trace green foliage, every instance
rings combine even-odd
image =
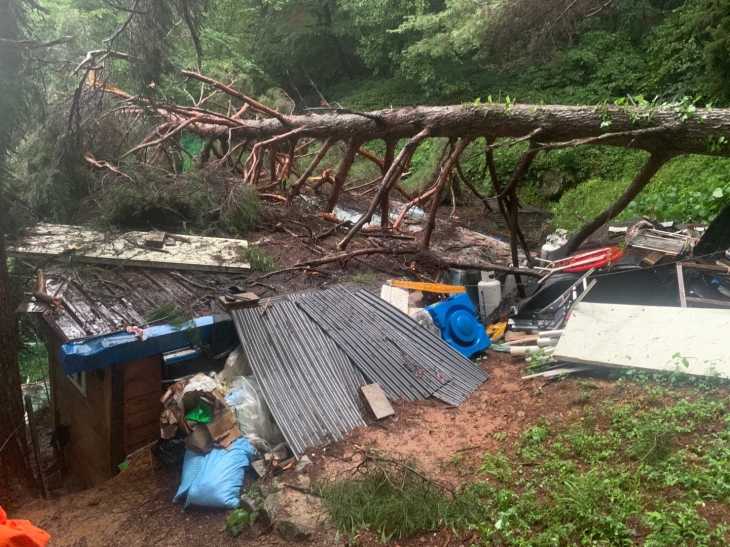
[[[480,472],[486,479],[467,488],[478,500],[483,516],[471,524],[485,543],[509,546],[597,545],[615,546],[639,543],[648,546],[693,545],[724,545],[728,527],[723,523],[713,525],[702,509],[711,500],[730,501],[726,469],[717,463],[729,456],[727,410],[730,399],[714,397],[693,389],[676,392],[670,387],[665,393],[672,400],[665,405],[648,406],[642,402],[641,390],[651,391],[669,382],[671,378],[658,376],[656,381],[645,379],[629,388],[635,394],[622,403],[609,400],[595,407],[586,406],[582,419],[568,423],[559,420],[526,428],[516,446],[514,459],[503,452],[485,455]],[[675,441],[681,434],[682,443]]]
[[[255,512],[250,514],[246,511],[242,509],[236,509],[227,516],[226,523],[219,531],[228,533],[230,537],[235,538],[248,526],[253,526],[254,523],[259,513]]]
[[[353,282],[361,284],[369,284],[375,282],[376,278],[376,274],[369,272],[360,272],[353,277]]]
[[[377,531],[384,543],[393,537],[402,538],[433,530],[442,525],[460,528],[466,526],[470,519],[477,516],[477,507],[471,503],[471,496],[458,492],[450,498],[436,484],[425,478],[422,471],[414,462],[394,463],[382,458],[377,465],[363,466],[361,476],[350,480],[341,480],[324,485],[320,490],[325,506],[335,525],[340,531],[356,537],[358,530],[369,529]]]
[[[191,319],[190,313],[171,302],[165,302],[152,310],[143,317],[148,324],[155,323],[163,323],[171,326],[178,330],[182,329]]]
[[[255,226],[255,222],[260,212],[260,200],[259,195],[255,188],[244,186],[240,191],[235,205],[226,213],[221,217],[221,225],[227,232],[243,234],[249,231]]]
[[[656,175],[651,185],[630,204],[623,216],[627,217],[640,216],[646,214],[660,221],[674,220],[680,222],[690,221],[702,223],[711,222],[719,211],[730,202],[730,160],[723,158],[716,158],[704,156],[684,156],[672,160]]]
[[[255,246],[250,245],[239,250],[240,256],[240,260],[249,263],[252,270],[263,273],[271,272],[276,270],[277,266],[274,260],[261,251]]]

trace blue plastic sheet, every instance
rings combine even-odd
[[[73,341],[61,346],[58,352],[64,373],[72,374],[106,367],[131,360],[164,353],[190,346],[190,330],[197,327],[201,342],[207,342],[211,337],[216,324],[231,320],[227,315],[224,319],[214,316],[206,316],[195,319],[181,329],[168,325],[154,326],[144,330],[145,340],[127,332],[111,334],[94,338]]]
[[[254,449],[246,439],[240,438],[233,442],[228,449],[217,448],[205,455],[198,455],[187,450],[183,468],[183,478],[179,489],[172,501],[177,502],[185,501],[185,507],[192,505],[201,507],[234,509],[238,507],[244,476],[244,468],[248,466],[255,455]]]

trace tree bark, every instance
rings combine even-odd
[[[562,147],[584,144],[595,144],[628,147],[645,150],[652,153],[691,154],[730,156],[730,146],[710,146],[708,138],[730,137],[730,109],[711,109],[681,122],[674,109],[655,109],[649,117],[646,109],[607,106],[605,112],[595,107],[506,105],[415,107],[377,111],[365,114],[350,113],[298,116],[284,116],[278,113],[276,118],[242,120],[210,116],[203,121],[190,124],[188,129],[204,136],[219,133],[222,127],[229,128],[233,137],[240,140],[245,137],[262,141],[298,128],[297,136],[301,138],[348,140],[354,136],[361,142],[410,138],[428,127],[432,137],[458,138],[483,136],[488,139],[509,138],[519,139],[534,134],[532,140],[539,143],[561,143]],[[184,109],[165,111],[158,107],[161,116],[180,123],[186,119]],[[611,132],[607,131],[600,126],[606,120],[611,120]],[[247,97],[231,90],[234,97],[252,101]],[[216,84],[219,89],[226,90],[226,86]],[[213,81],[199,76],[200,81]]]
[[[614,218],[650,183],[653,177],[673,155],[667,154],[652,154],[624,192],[614,203],[591,221],[585,224],[571,236],[567,243],[556,251],[553,256],[558,259],[567,256],[576,251],[582,242],[605,223]]]
[[[381,172],[383,176],[388,172],[394,160],[397,141],[391,140],[386,142],[386,151]],[[386,228],[389,226],[390,194],[388,191],[383,197],[380,204],[381,214],[381,227]]]
[[[334,180],[328,201],[326,207],[326,212],[332,212],[339,198],[343,186],[350,169],[355,159],[357,152],[361,144],[352,137],[348,142],[346,150],[339,168]]]

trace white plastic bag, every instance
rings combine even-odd
[[[266,441],[272,446],[283,441],[283,437],[278,427],[274,422],[254,376],[235,376],[230,381],[231,387],[225,397],[226,401],[236,416],[239,427],[245,436],[253,435]]]
[[[252,372],[249,364],[241,345],[239,344],[230,354],[227,358],[223,369],[218,376],[221,382],[230,382],[233,378],[241,376],[251,376]]]

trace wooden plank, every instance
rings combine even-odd
[[[678,282],[680,305],[683,309],[687,307],[687,302],[685,284],[683,274],[682,264],[679,261],[676,265],[677,278]]]
[[[653,251],[643,258],[642,263],[651,266],[653,266],[660,262],[666,255],[663,251]]]
[[[191,236],[178,236],[190,241],[160,250],[147,249],[144,244],[147,232],[128,232],[113,239],[102,233],[76,226],[49,224],[38,224],[30,229],[7,249],[9,256],[37,259],[67,255],[73,256],[76,261],[100,264],[134,266],[170,269],[212,271],[234,273],[245,273],[250,270],[250,265],[241,259],[239,252],[248,246],[245,240]]]
[[[161,380],[151,378],[147,378],[134,381],[129,383],[124,386],[125,394],[125,398],[132,398],[148,394],[155,394],[158,398],[162,396],[162,389]]]
[[[686,302],[700,303],[707,305],[714,305],[719,306],[730,307],[730,301],[717,300],[711,299],[698,298],[690,297],[686,297]]]
[[[727,349],[726,333],[730,332],[730,312],[720,309],[638,306],[589,303],[582,302],[575,310],[554,352],[556,361],[603,366],[627,367],[661,371],[679,371],[693,375],[730,377],[730,353]]]

